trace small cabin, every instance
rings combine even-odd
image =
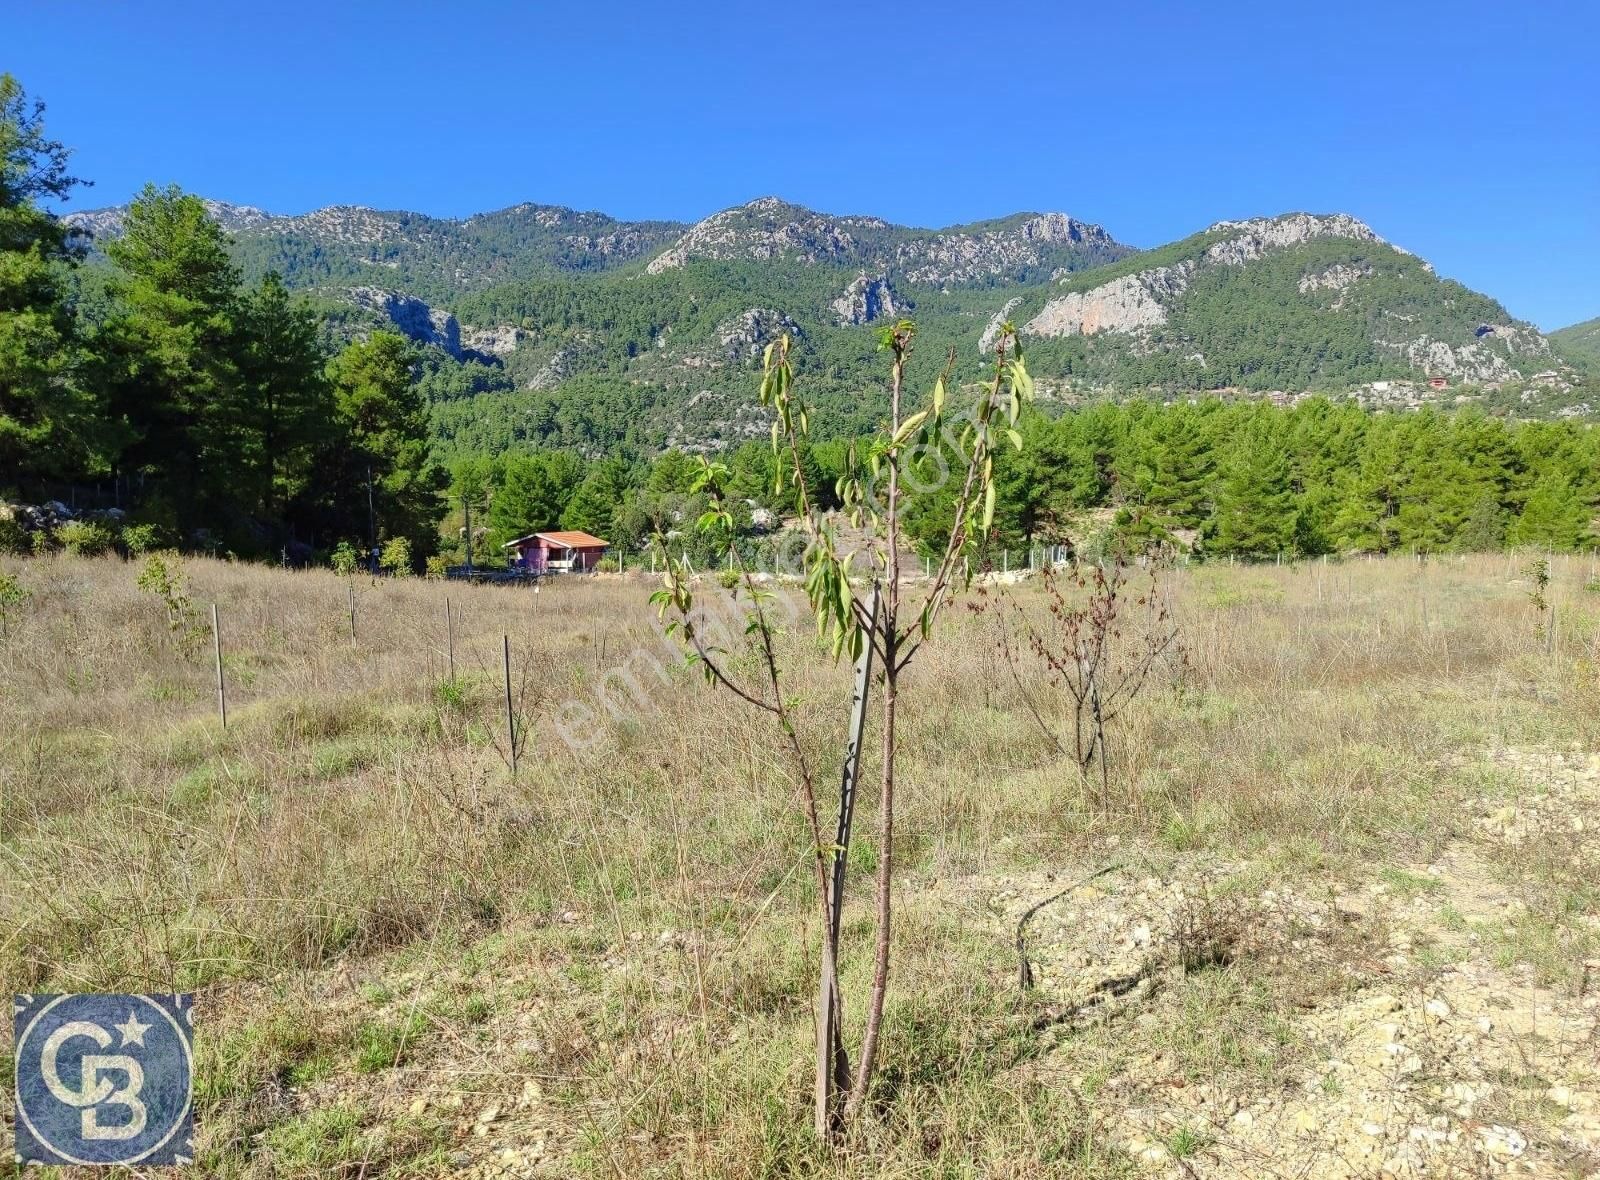
[[[1448,383],[1447,379],[1442,376],[1433,376],[1428,379],[1428,385],[1435,390],[1441,390],[1446,388]]]
[[[583,531],[561,531],[535,532],[508,542],[503,546],[510,568],[536,574],[592,571],[607,551],[608,542]]]

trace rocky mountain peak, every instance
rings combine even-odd
[[[209,216],[227,231],[251,230],[264,227],[270,223],[289,220],[255,207],[202,198],[202,202]],[[97,239],[115,237],[121,234],[126,205],[67,213],[61,219],[64,224],[89,234]]]
[[[862,245],[853,234],[852,229],[876,229],[887,225],[874,219],[829,217],[771,196],[714,214],[691,227],[677,243],[651,261],[646,270],[653,275],[681,267],[693,259],[733,260],[738,259],[770,260],[787,258],[809,263],[825,262],[846,263],[858,256]]]
[[[1287,248],[1317,238],[1345,238],[1382,245],[1390,245],[1364,222],[1348,214],[1319,215],[1297,212],[1276,217],[1217,222],[1208,228],[1208,233],[1228,232],[1230,237],[1210,247],[1206,256],[1211,260],[1235,266],[1259,258],[1269,250]]]
[[[656,275],[699,259],[785,260],[855,267],[867,274],[897,274],[912,282],[942,284],[1017,278],[1038,273],[1067,272],[1119,258],[1131,252],[1099,227],[1059,213],[1033,214],[935,231],[897,226],[877,217],[827,215],[769,196],[717,213],[692,226],[675,244],[651,261],[646,270]]]

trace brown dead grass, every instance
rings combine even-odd
[[[762,1176],[1115,1175],[1128,1164],[1101,1143],[1108,1112],[1031,1060],[1006,944],[944,910],[929,886],[946,877],[1096,860],[1110,844],[1153,860],[1200,850],[1260,857],[1287,875],[1418,860],[1450,836],[1443,803],[1465,789],[1479,749],[1496,741],[1594,741],[1596,596],[1585,591],[1587,559],[1555,559],[1558,654],[1538,644],[1517,563],[1505,557],[1176,570],[1167,576],[1192,671],[1182,682],[1155,684],[1115,736],[1111,808],[1104,809],[1034,727],[978,616],[955,616],[903,688],[902,919],[884,1078],[870,1127],[856,1153],[825,1162],[805,1131],[813,937],[803,834],[788,767],[764,723],[684,669],[607,676],[635,649],[658,652],[644,579],[555,582],[540,592],[357,579],[357,643],[351,641],[342,579],[199,560],[184,562],[195,605],[220,604],[229,698],[228,730],[215,722],[209,647],[176,640],[130,563],[54,558],[8,565],[31,594],[0,657],[0,991],[180,989],[200,992],[204,1171],[221,1175],[436,1175],[479,1163],[473,1105],[534,1078],[541,1096],[509,1121],[526,1142],[537,1124],[548,1173]],[[782,642],[805,741],[824,766],[838,760],[848,681],[800,627]],[[526,744],[517,780],[507,771],[500,636],[510,635]],[[847,988],[863,982],[866,907],[847,916]],[[574,702],[593,713],[593,746],[574,753],[558,736]],[[457,607],[457,683],[446,679],[445,596]],[[369,1073],[360,1065],[394,1045],[396,1065]],[[852,863],[868,868],[876,850],[860,835]]]

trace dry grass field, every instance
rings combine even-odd
[[[0,640],[0,991],[191,990],[197,995],[199,1174],[229,1177],[1239,1177],[1593,1175],[1600,1162],[1600,687],[1595,656],[1600,597],[1588,557],[1553,559],[1554,638],[1538,638],[1525,557],[1177,569],[1165,575],[1188,661],[1181,678],[1164,667],[1115,733],[1107,799],[1050,750],[997,650],[988,616],[955,611],[903,688],[895,962],[880,1076],[862,1134],[831,1157],[812,1142],[808,1108],[818,925],[793,777],[767,720],[687,671],[615,673],[634,651],[660,651],[644,578],[579,578],[531,591],[357,578],[353,643],[343,579],[193,559],[182,562],[197,631],[137,584],[139,564],[62,558],[0,562],[27,591]],[[850,684],[803,627],[782,637],[807,748],[838,765]],[[861,996],[869,973],[874,767],[869,753],[844,933],[846,995]],[[1013,938],[1023,909],[1099,871],[1029,923],[1036,988],[1020,992]],[[500,637],[509,636],[523,743],[515,779],[507,758]],[[230,716],[217,724],[207,613],[219,603]],[[445,595],[456,609],[454,681],[446,656]],[[1058,706],[1022,668],[1048,720]]]

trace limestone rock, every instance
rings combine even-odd
[[[457,360],[463,356],[460,324],[452,313],[432,308],[422,300],[398,291],[369,286],[360,286],[349,289],[349,298],[355,305],[383,314],[405,336],[418,343],[436,345]]]
[[[886,275],[881,274],[870,278],[864,270],[847,286],[842,294],[830,303],[830,307],[838,317],[841,324],[861,325],[883,318],[895,318],[910,306],[898,299]]]

